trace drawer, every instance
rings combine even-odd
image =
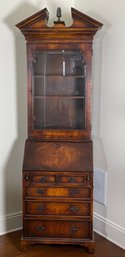
[[[39,172],[37,175],[37,171],[35,175],[31,172],[27,173],[29,172],[25,173],[24,174],[24,185],[29,186],[29,185],[34,186],[38,186],[50,183],[51,185],[51,183],[55,183],[56,181],[56,175],[44,175],[43,173],[41,176]]]
[[[90,216],[90,202],[79,202],[81,203],[74,202],[70,203],[52,202],[43,202],[39,201],[35,202],[30,201],[26,201],[25,204],[26,215],[32,215],[30,214],[37,215],[62,215],[79,216]]]
[[[86,184],[90,183],[92,179],[91,180],[91,175],[87,174],[87,175],[80,176],[76,176],[72,174],[73,175],[67,175],[69,176],[65,175],[67,176],[64,175],[60,177],[60,183],[73,183],[71,184],[75,183],[73,184],[78,183],[82,183]]]
[[[79,198],[90,199],[91,195],[91,188],[89,187],[65,187],[67,188],[61,187],[30,187],[26,187],[25,190],[25,197],[62,197],[75,198]]]
[[[90,222],[89,220],[81,221],[70,221],[48,220],[42,220],[44,221],[38,220],[26,220],[26,237],[42,237],[61,238],[86,238],[84,239],[90,238],[90,233],[91,229]]]

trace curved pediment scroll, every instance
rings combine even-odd
[[[65,26],[65,22],[61,20],[62,12],[61,14],[61,9],[59,6],[57,9],[56,17],[57,15],[57,20],[52,23],[54,23],[52,27],[48,26],[49,13],[47,9],[48,8],[45,8],[24,20],[16,25],[17,28],[19,28],[25,37],[27,41],[33,41],[37,39],[39,41],[43,40],[47,42],[51,39],[57,40],[60,38],[67,41],[70,39],[71,41],[75,39],[77,34],[78,41],[88,38],[91,42],[93,38],[98,29],[102,27],[102,23],[101,23],[81,12],[72,7],[71,10],[72,18],[73,22],[71,26],[69,27]]]

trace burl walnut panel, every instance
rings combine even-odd
[[[25,149],[24,160],[23,170],[36,170],[63,171],[92,171],[93,167],[92,166],[92,143],[81,143],[59,142],[29,142],[27,141],[25,145]]]
[[[51,197],[58,197],[62,198],[64,197],[71,198],[79,198],[90,199],[91,195],[91,188],[89,187],[71,187],[40,187],[26,187],[25,190],[25,197]]]

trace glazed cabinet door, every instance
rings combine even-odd
[[[60,46],[58,50],[48,48],[44,49],[39,46],[32,47],[28,49],[28,53],[30,53],[29,86],[29,90],[28,92],[30,96],[29,107],[29,129],[33,137],[34,136],[40,136],[49,137],[57,135],[59,137],[83,136],[83,135],[87,129],[87,103],[89,99],[87,95],[86,69],[87,65],[86,64],[87,60],[88,60],[83,51],[79,48],[70,49],[70,47],[66,48],[65,46]]]

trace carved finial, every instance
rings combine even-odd
[[[61,8],[59,7],[57,8],[56,17],[59,19],[56,21],[54,21],[55,26],[58,27],[60,26],[63,27],[65,26],[65,22],[60,20],[60,19],[62,15]]]
[[[59,22],[62,15],[61,10],[61,8],[59,6],[57,9],[56,15],[58,18],[58,22]]]

